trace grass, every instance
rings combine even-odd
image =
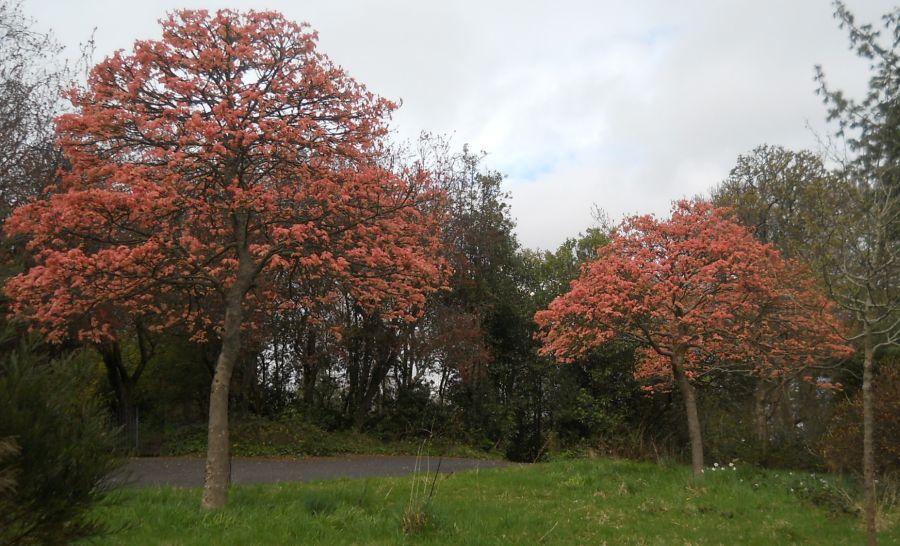
[[[199,512],[199,489],[127,489],[116,492],[96,516],[122,530],[99,543],[188,545],[197,544],[575,544],[691,545],[736,544],[859,544],[865,542],[859,516],[844,501],[843,491],[832,479],[803,474],[761,471],[750,468],[710,472],[702,483],[693,482],[686,467],[600,459],[558,462],[461,473],[438,478],[434,497],[427,505],[421,524],[408,525],[410,492],[425,475],[396,479],[341,480],[315,483],[233,487],[229,507],[216,513]],[[882,544],[900,544],[900,519],[895,509],[882,516]]]
[[[296,457],[353,454],[380,455],[416,455],[424,449],[426,455],[491,459],[502,458],[501,454],[495,451],[487,451],[464,445],[449,439],[434,438],[424,442],[420,439],[398,440],[387,441],[369,434],[351,431],[327,431],[301,419],[285,419],[245,418],[232,423],[230,431],[231,441],[231,453],[236,456],[283,456]],[[152,449],[141,451],[141,455],[202,455],[206,453],[207,430],[205,424],[182,427],[164,434],[156,431]]]

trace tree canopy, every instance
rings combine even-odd
[[[677,383],[686,404],[692,440],[694,471],[698,475],[703,465],[699,425],[690,381],[712,369],[725,367],[743,369],[752,374],[775,375],[800,367],[814,365],[819,357],[846,356],[852,350],[841,342],[840,325],[831,313],[831,303],[815,288],[814,281],[798,264],[783,259],[777,250],[754,239],[751,232],[729,218],[727,211],[702,202],[677,202],[668,221],[645,215],[627,219],[598,252],[598,259],[584,267],[569,292],[555,299],[548,308],[535,314],[543,344],[541,352],[567,362],[617,337],[633,340],[647,349],[635,373],[638,378],[659,378]]]

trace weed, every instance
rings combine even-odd
[[[833,480],[817,476],[813,474],[796,479],[791,483],[790,492],[802,499],[828,510],[831,515],[849,514],[856,515],[861,514],[861,505],[848,489],[839,485]]]
[[[415,468],[410,485],[410,495],[402,517],[401,526],[404,533],[408,535],[414,535],[423,532],[427,527],[431,519],[430,514],[430,505],[435,495],[437,487],[437,482],[443,458],[439,457],[436,469],[431,473],[428,468],[429,459],[425,457],[424,461],[426,466],[423,473],[423,453],[426,447],[427,439],[422,445],[416,458]]]

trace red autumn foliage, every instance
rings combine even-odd
[[[424,296],[444,282],[443,264],[438,258],[438,221],[422,206],[438,197],[422,173],[393,173],[380,166],[384,122],[395,105],[372,94],[315,50],[315,33],[274,13],[251,13],[184,11],[163,20],[163,40],[136,42],[133,54],[118,52],[92,69],[86,90],[69,93],[75,111],[57,119],[59,140],[71,165],[49,197],[18,209],[6,225],[7,233],[28,235],[38,265],[9,282],[7,289],[18,311],[37,321],[48,336],[57,339],[76,316],[114,300],[132,314],[156,316],[157,327],[183,322],[202,335],[208,324],[221,328],[222,316],[206,316],[198,303],[207,298],[218,299],[233,286],[242,261],[254,273],[252,305],[267,305],[276,275],[315,280],[326,277],[351,288],[358,302],[371,308],[389,302],[391,314],[407,317],[424,302]],[[104,317],[96,316],[78,334],[94,340],[111,332]],[[313,305],[301,298],[296,305]]]
[[[783,259],[775,248],[756,241],[751,232],[731,219],[727,210],[704,203],[677,202],[668,221],[645,215],[627,219],[611,237],[609,244],[598,249],[599,259],[585,266],[569,292],[552,301],[548,309],[535,314],[541,329],[538,336],[543,342],[542,352],[566,363],[616,337],[633,340],[645,348],[635,374],[638,379],[651,379],[665,386],[677,383],[688,405],[694,401],[690,381],[711,370],[727,367],[762,376],[776,376],[816,364],[823,359],[846,356],[852,352],[839,335],[840,325],[831,312],[832,304],[817,290],[814,281],[799,264]],[[695,456],[695,472],[702,468],[702,450],[698,462]]]

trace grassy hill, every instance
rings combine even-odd
[[[737,544],[860,544],[865,542],[856,497],[832,477],[784,471],[763,471],[749,467],[709,469],[702,483],[693,482],[687,468],[620,460],[599,459],[547,463],[436,477],[423,474],[401,479],[340,480],[316,483],[234,487],[228,509],[213,513],[200,513],[198,489],[126,489],[116,492],[96,515],[118,531],[106,539],[109,544],[536,544],[732,545]],[[900,511],[894,506],[881,515],[882,544],[900,544]]]

